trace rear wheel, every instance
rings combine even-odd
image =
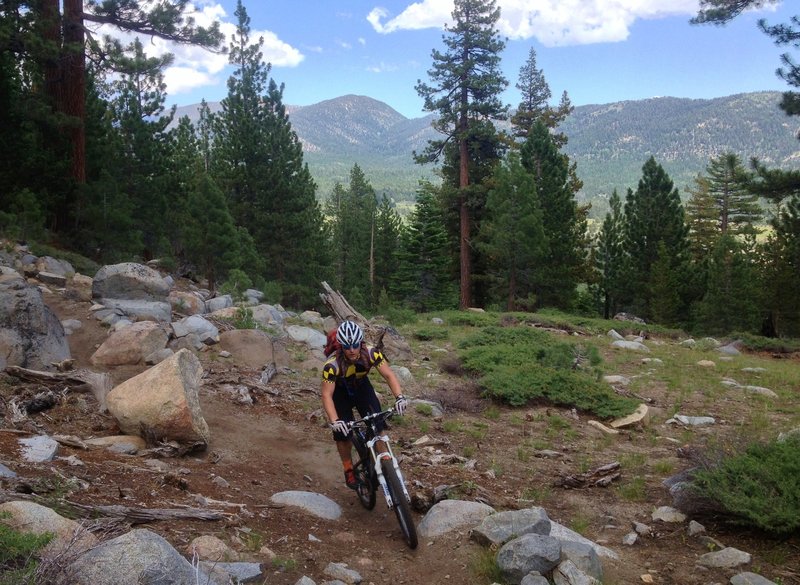
[[[408,501],[405,495],[402,484],[395,470],[391,459],[386,459],[381,462],[383,472],[392,501],[394,510],[404,536],[405,542],[412,549],[416,549],[418,542],[418,537]]]

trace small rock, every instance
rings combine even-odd
[[[750,554],[731,547],[727,547],[719,551],[710,552],[700,556],[696,564],[711,568],[734,568],[741,565],[750,563],[752,558]]]
[[[691,520],[688,527],[688,532],[689,536],[696,536],[699,534],[705,533],[706,531],[705,527],[701,524],[694,520]]]
[[[776,585],[775,583],[757,574],[749,572],[743,572],[730,578],[730,585]]]
[[[624,545],[631,546],[635,544],[638,539],[638,535],[634,532],[630,532],[623,537],[622,541]]]
[[[716,366],[715,362],[714,362],[710,360],[701,360],[697,362],[697,365],[703,367],[714,367]]]
[[[684,522],[687,516],[674,508],[667,506],[662,506],[653,511],[652,518],[655,521],[659,521],[671,523],[677,523]]]

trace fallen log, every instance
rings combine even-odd
[[[66,501],[63,503],[80,511],[83,516],[87,517],[106,516],[122,519],[132,524],[137,524],[155,521],[185,519],[194,519],[212,521],[230,518],[233,514],[216,511],[193,508],[180,508],[158,509],[137,508],[118,505],[99,505],[95,506]]]
[[[84,369],[61,372],[50,372],[28,369],[17,366],[8,366],[5,370],[8,374],[23,380],[41,383],[47,385],[68,386],[70,390],[77,392],[91,392],[100,404],[103,411],[106,407],[106,396],[113,386],[112,377],[107,373],[99,373]]]

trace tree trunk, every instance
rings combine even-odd
[[[464,309],[471,307],[471,258],[469,246],[470,236],[470,217],[467,202],[466,190],[469,184],[468,146],[466,133],[467,127],[466,113],[462,113],[461,120],[459,124],[459,161],[460,165],[459,172],[459,194],[458,201],[459,205],[460,231],[459,243],[460,247],[460,293],[459,308]]]
[[[72,144],[72,176],[79,185],[85,183],[85,103],[86,83],[85,54],[84,50],[85,40],[83,25],[82,0],[64,0],[64,59],[63,63],[64,71],[64,100],[63,105],[64,113],[73,118],[72,123],[76,125],[71,128],[70,136]]]

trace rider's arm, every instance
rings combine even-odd
[[[385,380],[395,398],[402,395],[402,390],[399,381],[387,361],[382,361],[376,368],[377,370]]]
[[[321,389],[322,405],[329,422],[332,423],[339,418],[333,400],[333,395],[335,387],[335,383],[323,380],[321,384]]]

